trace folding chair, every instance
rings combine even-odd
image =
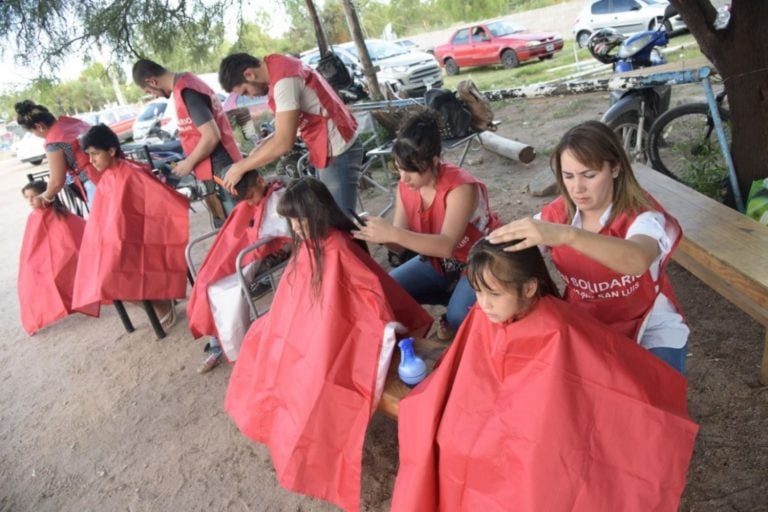
[[[388,168],[386,159],[390,152],[391,144],[389,149],[383,150],[381,141],[376,128],[376,122],[370,111],[359,111],[353,112],[358,122],[357,134],[363,145],[365,153],[360,179],[360,184],[368,184],[385,193],[388,198],[388,202],[378,215],[384,216],[394,205],[395,196],[391,174]],[[377,164],[384,173],[384,178],[381,182],[374,179],[372,171]],[[358,193],[358,200],[361,209],[365,209],[362,200],[362,195]]]

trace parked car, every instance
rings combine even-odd
[[[35,165],[40,165],[46,157],[45,144],[44,139],[30,132],[26,132],[18,142],[14,146],[14,150],[16,154],[16,158],[23,162]]]
[[[168,100],[164,98],[158,98],[148,103],[140,114],[136,118],[133,124],[133,136],[134,140],[139,140],[145,138],[155,127],[159,127],[164,113],[167,106]]]
[[[653,30],[663,20],[665,8],[670,4],[665,0],[588,0],[579,13],[572,30],[579,47],[585,47],[590,37],[595,31],[605,28],[613,28],[625,35],[630,35],[640,31]],[[665,23],[665,27],[669,33],[687,28],[682,18],[678,15],[671,18]]]
[[[486,23],[482,23],[459,29],[451,37],[449,42],[434,48],[435,57],[448,75],[457,75],[461,67],[468,66],[502,65],[507,68],[514,68],[520,63],[535,58],[548,59],[563,48],[563,40],[560,35],[550,32],[530,32],[507,19]]]
[[[101,124],[105,124],[116,133],[121,143],[133,138],[133,125],[136,115],[132,107],[128,106],[116,106],[96,112],[86,112],[73,116],[84,121],[92,125]]]
[[[372,64],[381,68],[377,73],[377,78],[381,86],[389,85],[394,91],[404,91],[410,96],[416,96],[423,95],[430,87],[441,87],[443,83],[440,70],[432,55],[422,52],[410,52],[398,45],[387,41],[375,39],[368,39],[366,44]],[[338,45],[331,46],[333,50],[350,70],[351,74],[363,81],[362,67],[354,41]],[[301,60],[312,67],[316,67],[320,59],[318,49],[314,49],[301,54]]]

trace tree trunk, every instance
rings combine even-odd
[[[357,49],[360,60],[363,66],[363,73],[366,78],[370,94],[374,100],[380,100],[384,97],[381,92],[377,78],[376,72],[378,68],[373,67],[365,42],[355,8],[351,0],[342,0],[343,5],[348,25]]]
[[[702,51],[713,64],[723,78],[731,114],[732,154],[741,191],[745,201],[752,181],[768,177],[768,32],[765,28],[768,21],[768,2],[761,0],[733,0],[731,6],[731,17],[729,25],[723,30],[714,30],[713,23],[717,13],[709,0],[669,0],[686,22],[690,31],[696,39]]]
[[[328,52],[329,48],[327,40],[316,9],[312,0],[305,0],[306,6],[314,28],[318,45],[318,49],[320,56],[324,56]]]

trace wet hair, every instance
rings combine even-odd
[[[412,114],[405,119],[399,129],[392,150],[392,155],[397,165],[404,170],[421,173],[433,169],[435,157],[441,157],[442,147],[439,129],[439,120],[437,112],[427,109],[423,109]]]
[[[56,117],[44,106],[37,104],[30,100],[24,100],[15,104],[14,108],[17,114],[17,123],[27,130],[33,130],[37,124],[41,124],[49,128],[55,123]]]
[[[484,275],[486,268],[493,277],[501,283],[505,290],[522,295],[524,283],[534,279],[538,285],[535,297],[550,295],[560,298],[560,294],[548,271],[541,253],[537,246],[517,251],[507,252],[503,249],[518,243],[522,240],[515,240],[502,244],[493,244],[483,238],[478,241],[470,250],[467,271],[467,277],[470,284],[476,291],[482,288],[491,288]]]
[[[613,206],[608,223],[620,213],[642,210],[640,209],[650,206],[646,194],[636,179],[630,163],[617,134],[601,121],[587,121],[571,128],[564,134],[550,158],[550,165],[567,206],[568,216],[572,220],[576,210],[575,205],[567,192],[562,174],[561,158],[564,151],[568,149],[580,163],[596,170],[601,170],[606,162],[614,169],[618,168],[619,174],[614,180],[612,202]]]
[[[260,175],[259,170],[252,169],[254,170],[247,171],[241,178],[235,186],[238,198],[244,198],[246,195],[248,190],[257,186]]]
[[[261,66],[261,60],[247,53],[236,53],[227,56],[220,63],[218,75],[219,82],[222,88],[227,92],[231,92],[234,87],[241,84],[245,81],[243,74],[246,69],[254,67],[257,68]]]
[[[115,147],[116,151],[115,157],[124,158],[125,156],[120,145],[119,138],[110,128],[103,124],[99,124],[91,127],[81,138],[81,146],[84,151],[90,148],[106,151]]]
[[[25,185],[21,190],[22,195],[25,195],[25,191],[31,190],[37,195],[43,194],[47,189],[47,182],[40,180],[36,180]],[[54,211],[56,213],[60,215],[65,213],[67,210],[62,203],[57,194],[49,205]]]
[[[146,87],[146,79],[153,78],[159,77],[167,73],[168,71],[165,67],[153,61],[146,59],[140,59],[133,65],[132,74],[134,82],[138,87],[142,88]]]
[[[311,264],[314,268],[312,280],[312,286],[315,293],[319,293],[323,270],[323,253],[320,242],[327,237],[331,229],[337,229],[348,233],[357,229],[356,225],[341,211],[327,187],[317,179],[309,177],[304,177],[292,182],[286,189],[277,206],[277,213],[285,218],[292,219],[306,220],[307,232],[303,241],[292,229],[293,254],[296,255],[300,246],[305,243],[311,255]],[[368,250],[364,242],[357,241],[361,246]]]

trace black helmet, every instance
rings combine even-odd
[[[603,63],[608,64],[615,62],[617,58],[610,53],[623,42],[624,36],[613,28],[606,28],[597,31],[591,36],[587,44],[587,47],[594,58]]]

